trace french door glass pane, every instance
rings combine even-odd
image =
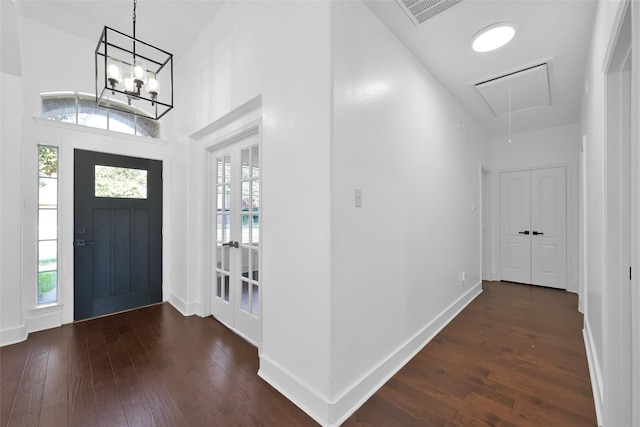
[[[222,206],[224,211],[229,211],[231,206],[230,205],[230,200],[231,190],[230,185],[225,185],[224,188],[224,198]]]
[[[251,251],[252,255],[252,259],[251,261],[252,269],[252,279],[256,281],[259,281],[259,253],[256,249]]]
[[[250,162],[249,157],[250,153],[249,149],[243,149],[241,151],[242,173],[242,179],[248,179],[250,176]]]
[[[222,186],[218,186],[217,189],[216,208],[218,212],[222,211],[223,209],[223,188]]]
[[[251,230],[252,228],[251,242],[254,246],[259,244],[259,215],[252,215],[252,221]]]
[[[219,242],[223,242],[223,215],[217,215],[216,218],[216,241]]]
[[[241,260],[242,276],[246,278],[250,277],[249,276],[249,262],[250,264],[249,255],[249,249],[246,247],[242,247],[240,248],[241,252]]]
[[[242,284],[242,290],[241,305],[241,309],[246,312],[249,312],[250,297],[249,294],[249,284],[245,281],[243,279]]]
[[[248,215],[242,215],[242,234],[241,243],[244,244],[249,244],[250,230],[250,216]]]
[[[250,182],[242,182],[242,190],[241,201],[242,211],[250,211],[251,201],[250,186]]]
[[[252,297],[251,310],[251,314],[257,317],[259,316],[259,288],[257,284],[253,284],[252,287]]]
[[[222,261],[223,259],[222,265],[222,269],[226,272],[228,272],[230,268],[229,255],[231,254],[229,253],[230,249],[229,246],[223,246],[222,249]]]
[[[226,215],[223,215],[223,234],[222,241],[226,243],[230,241],[230,217],[227,213]]]
[[[231,159],[229,155],[226,155],[224,159],[224,182],[228,184],[231,180]]]
[[[252,177],[259,177],[260,173],[259,166],[259,149],[258,145],[254,145],[251,149],[251,153]]]
[[[216,172],[217,178],[217,184],[222,184],[223,182],[223,166],[224,168],[223,158],[217,158],[216,162],[216,166],[217,174]]]
[[[260,202],[259,179],[256,179],[252,181],[252,210],[255,211],[259,210],[260,204]]]

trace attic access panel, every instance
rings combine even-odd
[[[445,11],[463,1],[464,0],[396,0],[397,3],[416,27],[427,20]]]
[[[495,117],[506,115],[511,111],[513,113],[543,106],[551,106],[551,92],[550,88],[548,64],[544,63],[476,84],[474,85]],[[509,107],[510,101],[509,92],[511,92],[511,107]]]

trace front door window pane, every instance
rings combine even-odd
[[[95,165],[95,197],[147,199],[147,170],[115,167],[100,165]]]

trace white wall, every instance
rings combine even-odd
[[[489,162],[489,141],[487,136],[431,75],[407,51],[376,17],[361,2],[336,2],[332,7],[334,106],[332,152],[331,285],[331,396],[334,403],[334,421],[338,421],[377,388],[462,307],[480,291],[481,277],[480,164]],[[353,191],[357,188],[362,189],[362,207],[355,207]],[[465,271],[466,283],[460,284],[459,273]],[[459,127],[462,119],[466,129]]]
[[[631,211],[631,260],[633,271],[640,272],[640,120],[633,121],[632,115],[631,132],[631,178],[632,182]],[[640,53],[640,5],[637,1],[632,6],[632,35],[633,51],[637,52],[632,56],[632,73],[631,77],[632,87],[632,110],[636,112],[636,118],[640,109]],[[640,281],[637,272],[632,281],[631,293],[632,299],[632,337],[633,335],[631,361],[640,361]],[[632,387],[631,402],[640,402],[640,363],[634,363],[632,369]],[[632,424],[640,426],[640,405],[633,405]]]
[[[189,146],[187,194],[187,283],[173,287],[177,304],[205,316],[208,312],[206,219],[205,153],[199,141],[186,138],[259,94],[262,99],[262,190],[263,200],[262,248],[263,308],[260,374],[316,419],[326,424],[337,422],[353,410],[462,306],[480,291],[480,163],[489,159],[488,138],[457,104],[362,4],[313,2],[229,3],[176,65],[176,104],[190,106],[176,109],[168,119],[171,138]],[[362,187],[364,208],[353,208],[353,188]],[[459,272],[467,272],[466,283],[459,284]],[[466,132],[459,128],[460,119],[466,123]]]
[[[26,333],[22,307],[22,272],[21,268],[22,236],[22,203],[20,178],[21,174],[22,132],[22,77],[1,73],[0,90],[0,205],[0,346],[23,340]]]
[[[586,245],[586,257],[583,272],[586,290],[585,319],[585,343],[589,360],[596,407],[600,423],[606,426],[622,425],[632,409],[619,406],[622,401],[616,395],[619,391],[620,383],[607,361],[622,349],[608,346],[611,336],[617,332],[611,330],[610,325],[614,322],[610,319],[616,312],[610,312],[611,301],[607,302],[615,283],[607,283],[607,269],[606,256],[607,234],[606,227],[607,191],[605,124],[605,89],[604,66],[607,52],[615,38],[614,23],[621,9],[622,1],[599,1],[596,15],[592,43],[587,68],[586,80],[589,88],[582,101],[582,132],[585,136],[586,142],[584,155],[586,207],[584,214],[585,220],[585,233],[581,236]],[[638,40],[634,37],[634,59],[640,47]],[[639,95],[637,84],[632,97],[637,100]],[[637,34],[637,12],[633,25]],[[637,2],[632,2],[634,9],[638,7]],[[624,374],[631,375],[631,371]]]
[[[28,332],[62,325],[63,310],[67,310],[66,323],[73,321],[73,269],[64,268],[72,264],[73,248],[67,244],[68,232],[72,234],[73,226],[69,229],[59,228],[58,233],[59,244],[58,263],[58,278],[59,306],[42,309],[36,308],[37,298],[37,224],[38,202],[38,144],[61,146],[63,137],[59,132],[43,129],[32,119],[41,115],[41,92],[74,91],[90,93],[94,91],[94,66],[90,56],[78,55],[78,52],[92,52],[96,44],[23,17],[19,13],[19,23],[22,57],[24,114],[21,118],[23,131],[21,184],[23,209],[22,216],[22,236],[23,240],[22,263],[22,309]],[[59,226],[67,214],[73,219],[72,207],[63,201],[72,200],[72,196],[65,195],[61,187],[66,179],[73,179],[72,161],[59,150]],[[43,67],[43,62],[49,64],[61,64]],[[70,74],[69,69],[75,70]]]
[[[493,186],[493,194],[499,195],[499,172],[504,170],[523,169],[530,169],[547,166],[567,165],[567,290],[576,293],[579,289],[579,197],[578,189],[579,179],[579,159],[581,139],[579,124],[544,129],[539,131],[511,135],[512,143],[508,143],[508,137],[491,138],[491,159]],[[493,237],[492,265],[495,279],[499,279],[499,198],[495,196],[493,207]]]
[[[580,134],[580,128],[578,124],[570,125],[545,129],[533,132],[512,135],[510,144],[507,137],[491,138],[491,146],[492,166],[496,171],[510,169],[524,169],[542,166],[567,164],[576,165],[579,159],[579,152],[581,139]]]
[[[260,374],[317,419],[326,420],[329,395],[330,237],[329,221],[330,209],[330,117],[331,111],[329,2],[276,2],[227,2],[187,53],[176,62],[176,109],[167,116],[171,138],[188,148],[189,155],[185,170],[187,194],[186,267],[188,280],[172,289],[172,297],[187,310],[204,315],[210,314],[207,240],[203,230],[207,229],[207,206],[205,161],[206,153],[199,143],[186,138],[258,95],[262,95],[262,219],[261,229],[262,251],[262,333]]]
[[[184,193],[184,181],[172,180],[171,170],[174,147],[171,142],[131,136],[70,125],[55,125],[50,122],[33,120],[40,115],[40,92],[71,91],[92,93],[94,89],[94,72],[93,54],[95,42],[79,38],[26,18],[18,13],[22,78],[2,74],[2,234],[2,272],[0,286],[1,303],[0,345],[25,339],[28,332],[54,327],[73,321],[73,150],[77,148],[163,160],[165,186],[164,239],[171,243],[172,227],[184,223],[184,217],[173,221],[171,195]],[[59,146],[59,304],[53,307],[37,308],[37,196],[38,144]],[[163,293],[168,296],[172,278],[173,252],[183,254],[185,248],[166,243],[163,255]],[[184,283],[184,275],[176,280]]]

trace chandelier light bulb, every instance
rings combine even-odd
[[[144,64],[140,61],[136,60],[134,64],[133,70],[133,74],[135,79],[143,82],[145,81],[145,68]]]
[[[116,63],[115,60],[110,60],[108,66],[108,78],[113,80],[117,82],[121,82],[121,73],[119,64]]]
[[[128,92],[133,92],[134,90],[134,82],[132,78],[128,77],[124,79],[125,89]]]
[[[147,89],[148,93],[153,95],[157,95],[159,91],[159,83],[155,75],[150,75],[147,82]]]

